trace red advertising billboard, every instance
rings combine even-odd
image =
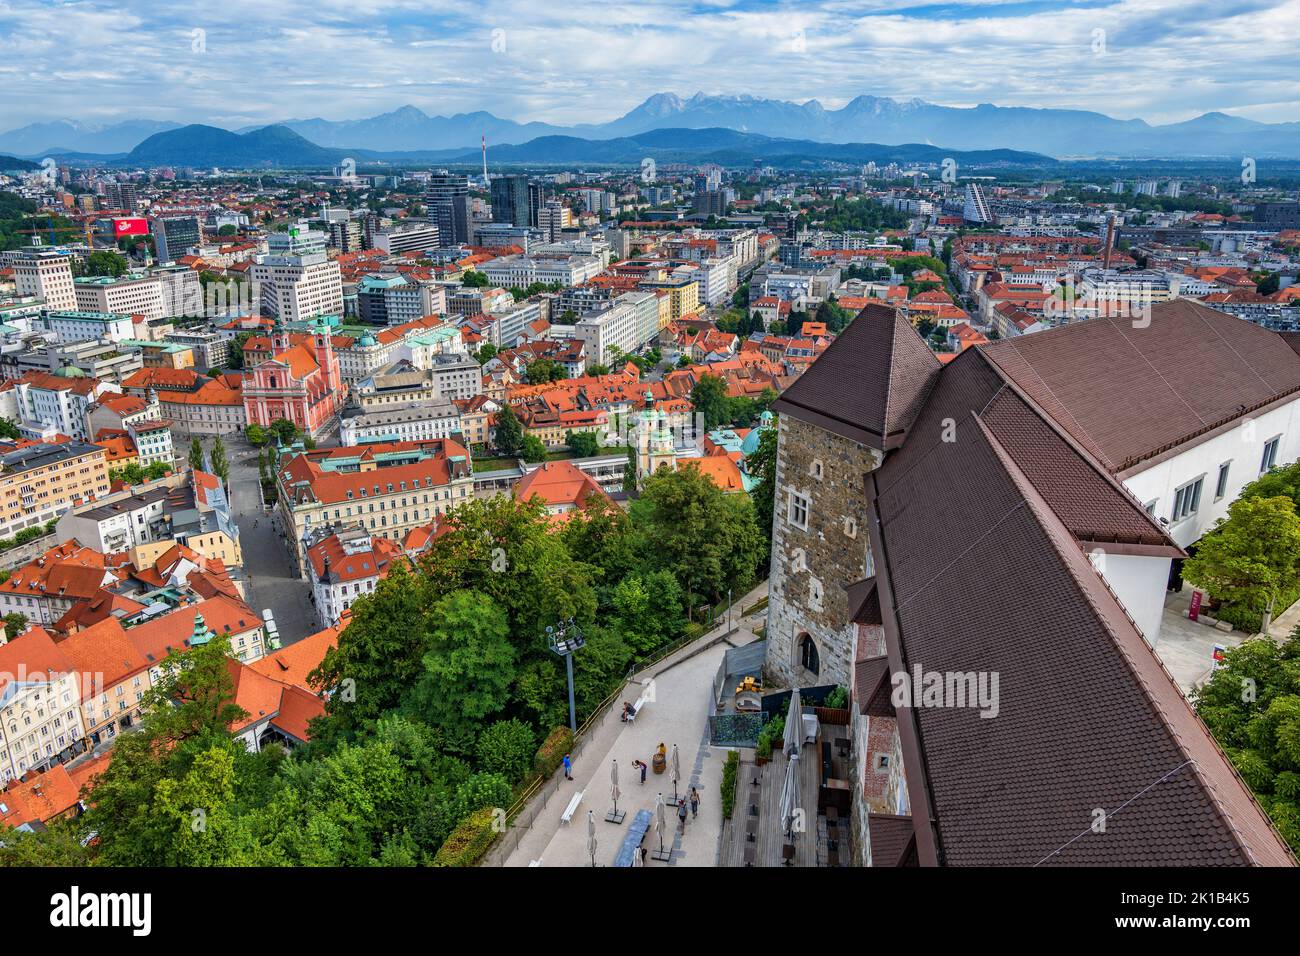
[[[149,233],[148,223],[145,218],[122,218],[113,220],[114,238],[133,235],[144,235]]]

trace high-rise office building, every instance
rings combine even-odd
[[[18,297],[37,296],[45,300],[46,308],[62,310],[76,310],[77,304],[70,254],[47,249],[36,248],[25,250],[12,260],[16,291]]]
[[[973,223],[988,223],[993,221],[993,216],[990,210],[981,186],[975,183],[968,183],[965,188],[965,197],[963,215],[965,221]]]
[[[329,245],[345,253],[357,252],[363,248],[363,231],[362,222],[356,219],[347,219],[343,221],[332,221],[328,223],[330,235]]]
[[[202,244],[203,236],[201,223],[197,216],[178,216],[153,219],[152,225],[158,262],[171,262],[187,254],[189,249]]]
[[[527,225],[531,227],[537,227],[541,225],[541,211],[547,200],[547,194],[544,184],[537,182],[529,183],[528,206],[529,221]]]
[[[490,189],[493,218],[495,222],[527,227],[536,224],[535,219],[531,217],[529,204],[530,192],[528,177],[524,175],[509,175],[492,180]]]
[[[326,252],[326,233],[311,230],[306,223],[299,223],[283,233],[272,233],[268,238],[268,253],[258,257],[250,270],[251,278],[258,284],[262,311],[285,321],[300,321],[320,315],[340,315],[343,311],[341,275],[337,261],[329,259]]]
[[[469,243],[470,239],[472,202],[468,189],[468,180],[466,176],[441,171],[431,175],[426,193],[429,220],[437,223],[442,241],[447,244]]]
[[[127,183],[108,183],[105,189],[104,196],[107,208],[134,212],[137,207],[137,196],[135,184]]]

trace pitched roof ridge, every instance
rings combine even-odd
[[[982,354],[987,355],[1000,377],[1007,381],[1011,381],[1013,377],[997,357],[997,352],[1004,350],[1013,352],[1059,406],[1061,410],[1080,430],[1100,453],[1100,446],[1088,431],[1073,414],[1066,403],[1059,398],[1038,370],[1020,351],[1014,337],[1009,339],[1001,339],[995,342],[977,345],[964,351],[978,350]]]
[[[1166,529],[1160,525],[1126,486],[1121,482],[1085,447],[1043,409],[1013,381],[1001,375],[1001,371],[995,363],[991,363],[1003,381],[1003,386],[994,393],[976,417],[982,420],[984,414],[1002,394],[1008,391],[1017,396],[1031,412],[1035,415],[1091,468],[1101,479],[1121,496],[1125,503],[1160,535],[1171,546],[1179,548]]]

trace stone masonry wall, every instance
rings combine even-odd
[[[785,415],[780,417],[765,669],[769,684],[809,686],[836,683],[849,686],[854,657],[855,626],[848,620],[847,586],[868,576],[868,539],[864,476],[880,464],[876,451]],[[801,666],[797,640],[805,631],[815,641],[819,657],[819,673],[813,674]],[[807,531],[790,522],[790,492],[806,495],[810,502]]]

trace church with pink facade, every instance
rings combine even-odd
[[[243,393],[247,422],[266,427],[279,418],[290,420],[304,433],[318,437],[327,430],[343,405],[346,392],[341,375],[339,361],[334,352],[329,328],[323,324],[315,327],[306,341],[297,335],[292,338],[283,327],[277,325],[272,334],[272,355],[246,371]]]

